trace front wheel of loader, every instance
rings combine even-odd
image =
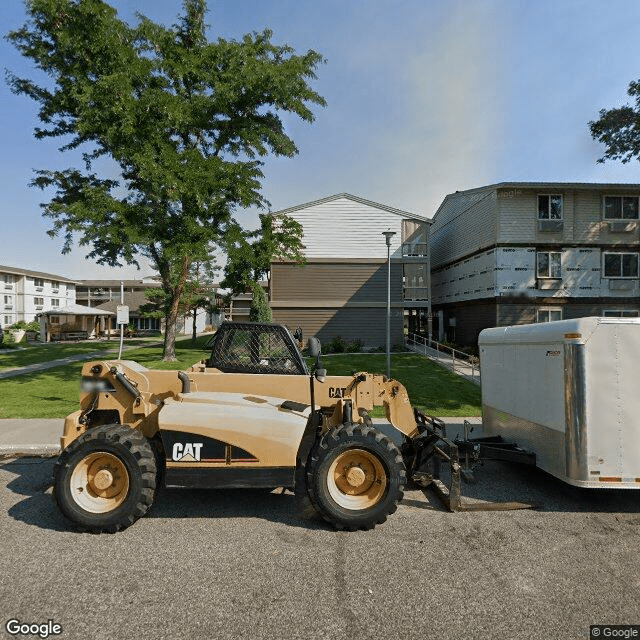
[[[54,468],[54,495],[61,512],[82,531],[113,533],[125,528],[146,513],[153,501],[156,485],[156,460],[151,442],[138,431],[122,425],[112,424],[90,429],[66,448],[61,454]]]
[[[319,441],[312,452],[307,470],[307,487],[312,504],[323,517],[337,528],[346,530],[369,529],[384,522],[387,516],[395,511],[402,497],[406,479],[406,471],[401,453],[392,441],[373,427],[357,424],[347,424],[330,430]]]

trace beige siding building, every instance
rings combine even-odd
[[[640,221],[639,216],[640,184],[525,183],[498,184],[448,195],[435,214],[431,231],[433,301],[435,336],[472,345],[483,328],[598,315],[616,315],[637,316],[640,312]]]
[[[300,325],[305,336],[316,335],[325,343],[339,336],[349,342],[360,340],[367,348],[384,346],[386,338],[387,276],[387,248],[383,232],[389,230],[396,232],[391,241],[391,344],[402,344],[405,320],[413,325],[425,323],[428,314],[430,273],[428,266],[429,221],[423,217],[344,193],[276,212],[289,216],[302,224],[304,252],[307,262],[303,267],[290,262],[273,262],[271,266],[270,302],[275,322],[285,323],[293,330]]]

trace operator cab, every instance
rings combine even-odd
[[[215,334],[209,359],[205,363],[207,367],[217,369],[225,373],[275,374],[286,375],[309,375],[309,370],[289,330],[281,325],[265,323],[246,323],[224,322]]]

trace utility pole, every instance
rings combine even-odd
[[[390,328],[391,324],[391,268],[390,255],[391,239],[396,233],[396,232],[389,230],[382,232],[385,238],[387,249],[387,303],[386,326],[386,358],[387,362],[386,371],[387,378],[391,380],[391,332]]]

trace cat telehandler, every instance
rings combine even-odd
[[[126,527],[145,514],[161,486],[199,488],[287,488],[308,499],[323,518],[341,530],[371,529],[396,510],[408,480],[426,486],[437,481],[439,464],[443,459],[451,468],[451,508],[459,496],[458,445],[447,440],[442,423],[413,409],[404,385],[383,376],[359,371],[350,376],[328,376],[320,358],[320,342],[310,337],[307,351],[316,361],[310,372],[295,339],[285,326],[261,323],[223,323],[213,338],[210,356],[185,371],[150,370],[135,362],[124,360],[87,362],[83,367],[79,410],[65,418],[62,451],[54,469],[54,495],[61,512],[83,531],[114,532]],[[399,433],[399,444],[373,427],[369,412],[376,406],[385,406],[387,419]]]

